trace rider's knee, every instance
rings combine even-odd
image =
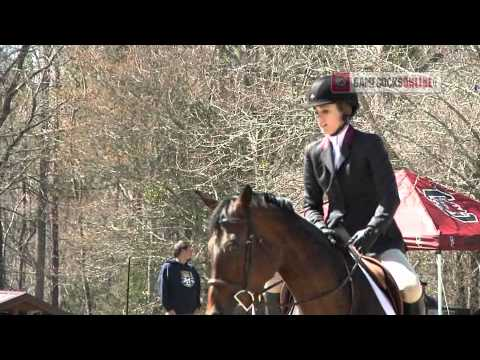
[[[413,268],[409,263],[408,260],[400,250],[396,249],[390,249],[379,256],[383,264],[390,272],[396,282],[401,294],[402,300],[407,303],[414,303],[420,299],[423,291],[422,286]]]
[[[423,289],[421,284],[415,275],[415,279],[408,282],[404,284],[404,285],[400,290],[403,302],[410,303],[414,303],[418,301],[421,297]]]

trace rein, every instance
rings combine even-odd
[[[334,288],[329,290],[326,290],[318,294],[311,298],[306,300],[296,301],[292,301],[281,306],[287,307],[291,306],[290,314],[292,314],[295,306],[301,304],[314,301],[335,293],[340,290],[349,282],[350,284],[350,309],[349,314],[353,314],[354,296],[354,285],[352,279],[353,274],[359,264],[359,263],[355,258],[355,264],[352,268],[352,270],[349,269],[345,259],[344,258],[344,263],[347,274],[347,276],[343,279],[341,283]]]

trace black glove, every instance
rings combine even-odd
[[[335,245],[336,241],[335,237],[336,235],[336,234],[335,230],[329,228],[323,223],[316,223],[315,226],[328,238],[331,243]]]
[[[364,229],[357,231],[352,237],[349,243],[349,245],[351,244],[357,248],[359,252],[367,253],[373,245],[377,239],[379,234],[379,230],[373,227],[369,226]]]
[[[343,224],[343,215],[339,215],[335,214],[335,210],[329,217],[328,221],[327,219],[327,224],[326,224],[328,228],[332,229]]]
[[[329,229],[334,231],[334,235],[331,237],[335,240],[330,242],[333,242],[331,243],[342,249],[346,248],[348,244],[347,240],[341,235],[343,233],[339,233],[336,231],[343,228],[345,233],[345,230],[343,226],[343,215],[340,213],[337,214],[338,210],[334,210],[330,215],[326,225]]]

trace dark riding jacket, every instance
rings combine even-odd
[[[305,151],[304,168],[304,215],[307,220],[317,225],[341,218],[344,226],[351,236],[368,225],[380,229],[380,234],[377,240],[369,251],[378,254],[388,249],[395,248],[405,251],[405,246],[400,231],[393,218],[396,210],[400,202],[395,177],[387,152],[381,139],[378,135],[363,132],[355,129],[350,125],[346,132],[341,149],[342,160],[340,166],[335,171],[332,153],[332,145],[327,137],[310,144]],[[323,197],[326,192],[329,203],[328,213],[324,220]]]

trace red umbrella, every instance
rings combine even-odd
[[[425,177],[419,176],[409,169],[402,169],[395,172],[401,202],[394,218],[401,231],[408,249],[413,250],[480,250],[480,202],[440,185]]]
[[[411,170],[403,169],[395,172],[396,180],[398,187],[401,202],[394,217],[403,235],[408,250],[436,250],[437,266],[437,290],[438,312],[439,316],[443,313],[442,300],[443,287],[441,250],[480,250],[480,202],[462,194],[449,189],[425,177],[420,177]]]

